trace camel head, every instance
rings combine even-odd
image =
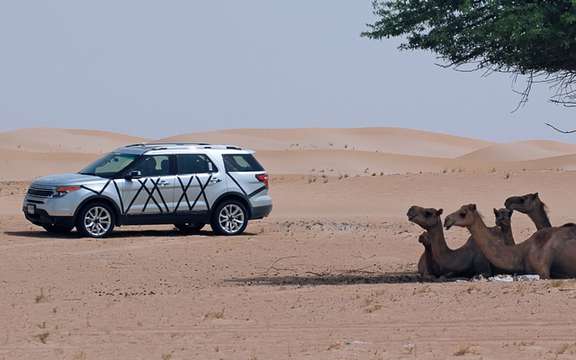
[[[510,210],[506,208],[501,208],[503,209],[494,209],[494,212],[496,220],[496,225],[502,228],[509,227],[507,228],[511,227],[511,218],[514,210]]]
[[[426,247],[432,246],[431,245],[431,243],[430,238],[427,232],[425,232],[421,234],[418,239],[419,242]]]
[[[408,210],[407,215],[409,221],[414,223],[427,230],[428,230],[437,225],[442,223],[440,217],[443,211],[442,209],[427,208],[423,208],[418,206],[413,206]]]
[[[524,214],[529,213],[540,207],[544,205],[540,199],[538,193],[532,193],[521,196],[517,196],[509,197],[505,202],[505,207],[510,210],[515,210]]]
[[[477,208],[475,204],[468,204],[470,205],[465,205],[455,212],[449,215],[445,218],[444,225],[447,230],[454,226],[465,227],[469,226],[473,224],[477,213]]]

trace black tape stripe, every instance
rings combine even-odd
[[[209,182],[208,180],[205,185],[202,185],[201,181],[200,181],[199,177],[196,177],[197,181],[199,184],[200,188],[200,192],[195,199],[192,205],[192,210],[193,210],[201,196],[205,195],[204,196],[205,200],[206,198],[204,191],[207,186]],[[209,204],[207,203],[206,205],[209,210]]]
[[[143,187],[147,194],[149,195],[146,201],[142,210],[144,213],[151,199],[157,207],[159,209],[160,213],[163,213],[163,209],[162,208],[158,203],[154,197],[153,195],[154,187],[152,191],[151,191],[145,186]],[[155,184],[154,180],[152,178],[150,183]]]
[[[144,179],[144,183],[139,180],[138,181],[140,182],[141,186],[137,191],[135,195],[129,204],[129,205],[125,211],[125,214],[127,214],[132,206],[136,199],[137,198],[148,180],[149,179]]]
[[[158,186],[159,182],[163,179],[159,178],[156,182],[154,187],[152,190],[152,194],[154,194],[154,191],[155,189],[158,193],[163,204],[166,209],[166,212],[169,213],[169,209],[161,192],[159,187]]]
[[[256,190],[247,196],[250,198],[254,197],[254,196],[263,191],[267,189],[267,187],[266,186],[262,186],[262,187]]]
[[[208,211],[210,211],[210,205],[208,201],[207,196],[205,192],[206,187],[209,185],[212,178],[212,174],[211,173],[203,187],[200,182],[201,181],[197,181],[200,183],[201,189],[201,193],[204,198],[206,204],[207,210]]]
[[[180,184],[180,186],[183,192],[178,201],[174,211],[175,212],[177,211],[180,205],[181,201],[185,198],[190,212],[192,209],[189,199],[187,195],[187,192],[195,176],[193,175],[192,175],[189,180],[187,185],[185,187],[180,177],[177,177],[178,180]]]
[[[112,180],[108,180],[106,184],[104,186],[98,193],[100,195],[104,192]]]
[[[118,187],[117,183],[114,181],[112,181],[114,185],[116,192],[120,202],[121,212],[122,214],[126,213],[124,211],[124,206],[122,196]]]
[[[100,195],[100,193],[99,192],[87,187],[83,185],[79,186],[84,189],[92,192],[98,195]]]
[[[234,177],[228,172],[226,172],[226,173],[240,189],[245,196],[249,196],[248,195],[246,192]]]

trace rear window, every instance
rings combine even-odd
[[[257,172],[264,171],[264,169],[258,162],[253,155],[249,154],[228,154],[223,156],[223,158],[226,169],[226,171],[231,172]]]
[[[215,166],[212,162],[206,155],[198,154],[178,154],[177,157],[178,174],[188,174],[207,173],[218,172]]]

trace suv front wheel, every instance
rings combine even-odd
[[[95,238],[102,238],[108,236],[113,231],[115,222],[113,210],[106,204],[98,202],[87,204],[82,210],[81,210],[77,220],[76,229],[84,236]]]
[[[213,214],[211,224],[212,229],[216,234],[223,235],[238,235],[244,232],[248,223],[248,214],[245,206],[241,202],[233,200],[226,200],[218,205]]]

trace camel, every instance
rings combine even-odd
[[[551,223],[547,214],[546,205],[540,200],[538,192],[526,195],[509,197],[505,202],[505,207],[510,210],[514,210],[527,215],[532,221],[538,230],[552,227]]]
[[[490,275],[492,271],[490,264],[473,241],[469,239],[463,246],[455,250],[450,249],[447,244],[444,235],[441,217],[443,209],[425,208],[417,206],[413,206],[408,210],[407,215],[410,221],[418,225],[427,231],[427,236],[430,242],[431,258],[438,267],[435,276],[468,277],[472,277],[479,274]]]
[[[521,213],[528,215],[538,230],[552,227],[552,226],[547,213],[547,205],[541,201],[539,197],[539,193],[526,194],[528,195],[509,197],[505,202],[505,207],[511,210],[515,210]],[[576,226],[572,223],[567,223],[562,226]]]
[[[539,230],[522,243],[512,246],[503,244],[500,240],[485,224],[475,204],[463,205],[459,210],[446,217],[444,224],[447,230],[453,226],[466,227],[480,250],[493,265],[510,273],[520,273],[537,274],[543,279],[548,279],[552,277],[565,278],[576,276],[576,226],[569,226],[546,228]]]
[[[419,260],[418,265],[418,272],[424,280],[428,280],[436,278],[434,277],[439,277],[443,275],[440,267],[433,258],[432,255],[431,242],[427,232],[423,232],[419,237],[418,241],[423,245],[425,249]]]
[[[494,209],[494,213],[495,217],[496,227],[490,228],[494,233],[501,237],[504,244],[509,245],[514,245],[515,243],[512,231],[511,220],[512,215],[513,211],[506,208],[500,209]]]

